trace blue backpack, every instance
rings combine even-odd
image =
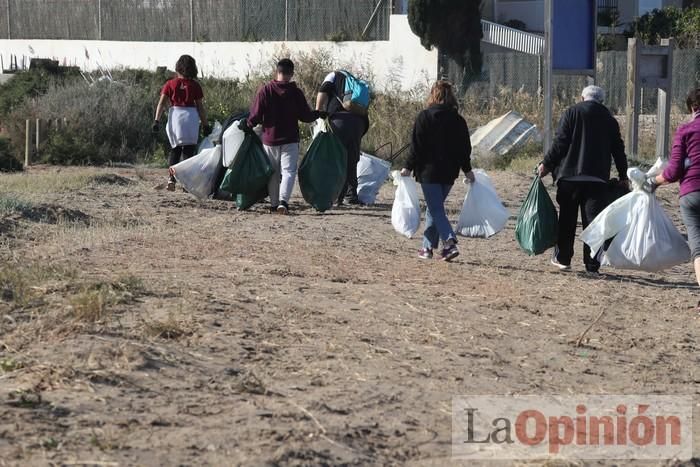
[[[349,112],[360,115],[367,115],[370,98],[370,91],[368,83],[365,81],[357,78],[347,71],[340,71],[345,77],[345,86],[343,98],[339,99],[343,108]]]

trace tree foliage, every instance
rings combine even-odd
[[[482,60],[480,45],[482,36],[481,23],[480,0],[409,0],[408,11],[408,18],[411,29],[420,39],[423,46],[429,50],[434,46],[438,47],[440,51],[454,60],[470,74],[480,73]]]
[[[674,7],[667,7],[660,10],[656,9],[643,15],[634,21],[626,34],[630,37],[635,37],[647,44],[654,45],[658,44],[661,38],[675,37],[677,48],[690,48],[697,47],[700,42],[700,10],[693,8],[681,9]]]

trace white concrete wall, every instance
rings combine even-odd
[[[437,50],[427,51],[421,46],[418,37],[411,32],[406,15],[392,15],[390,40],[369,42],[229,42],[225,43],[159,42],[69,41],[61,40],[0,40],[0,53],[4,66],[8,67],[11,55],[17,56],[20,64],[24,56],[27,65],[30,57],[54,59],[65,65],[75,65],[86,71],[94,71],[102,68],[140,68],[153,70],[159,66],[166,66],[173,70],[177,58],[183,54],[189,54],[196,58],[202,75],[223,78],[244,78],[251,73],[268,67],[271,59],[285,48],[292,56],[299,52],[308,53],[318,49],[328,50],[341,66],[352,65],[370,71],[374,78],[374,87],[379,90],[398,85],[405,91],[419,85],[425,85],[436,79],[438,68]]]

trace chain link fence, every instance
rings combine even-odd
[[[542,61],[539,57],[516,52],[484,54],[482,74],[480,79],[469,85],[470,95],[478,95],[490,99],[499,98],[504,91],[509,92],[527,94],[533,97],[541,96],[543,79]],[[598,53],[597,76],[596,83],[605,89],[607,95],[606,104],[613,112],[620,115],[625,113],[627,90],[627,53],[623,51],[607,51]],[[689,91],[700,86],[700,50],[694,49],[674,50],[673,68],[672,104],[681,110],[685,110],[685,100]],[[576,101],[586,83],[586,78],[581,76],[554,75],[554,94],[555,98],[564,108]],[[642,113],[652,114],[657,112],[658,89],[643,89],[641,107]],[[457,66],[451,61],[444,72],[449,79],[459,84],[462,80],[462,76]]]
[[[388,40],[391,0],[0,0],[0,37],[11,39],[46,39],[136,41],[211,41],[215,42],[256,41]]]

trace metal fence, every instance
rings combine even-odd
[[[472,93],[488,98],[497,98],[504,89],[511,92],[521,92],[536,96],[541,92],[543,78],[540,57],[516,52],[484,54],[483,70],[480,79],[470,85]],[[607,51],[598,53],[597,75],[596,82],[607,91],[606,105],[615,113],[624,114],[626,107],[627,77],[627,52]],[[673,75],[672,104],[684,110],[687,93],[692,89],[700,86],[700,50],[695,49],[675,50],[673,61]],[[586,83],[585,77],[577,76],[556,75],[554,79],[554,97],[564,103],[576,100]],[[642,93],[642,113],[655,113],[657,108],[657,89],[644,89]],[[462,76],[452,63],[446,71],[447,77],[457,83],[461,82]]]
[[[0,37],[11,39],[48,39],[138,41],[250,41],[389,40],[389,22],[392,2],[388,0],[0,0]]]

